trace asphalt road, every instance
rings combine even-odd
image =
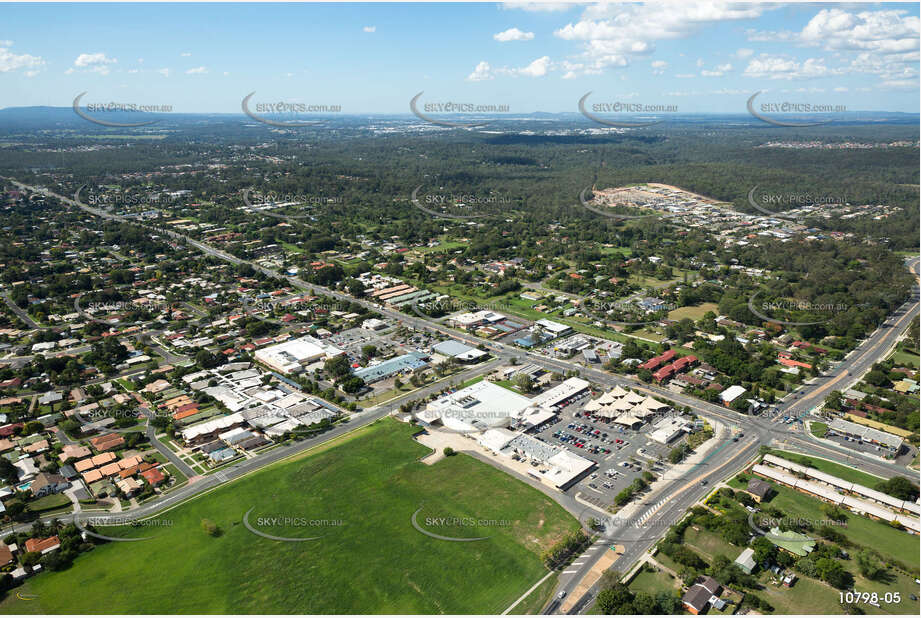
[[[650,534],[648,526],[636,521],[605,533],[626,549],[611,568],[624,572],[665,533],[667,522],[674,523],[717,482],[736,473],[757,455],[759,447],[777,441],[792,448],[853,466],[859,460],[861,468],[887,478],[908,471],[902,467],[858,455],[817,441],[769,419],[748,416],[674,392],[571,362],[546,358],[533,353],[526,353],[527,360],[559,371],[578,370],[582,376],[605,386],[619,384],[652,394],[659,395],[688,406],[704,417],[712,417],[744,432],[744,437],[737,442],[730,441],[714,450],[703,464],[694,468],[645,500],[649,505],[650,518],[657,522],[657,534]],[[894,326],[877,330],[829,374],[801,387],[778,406],[781,411],[805,414],[821,403],[831,390],[844,390],[895,344],[901,330],[918,315],[918,290],[916,286],[910,300],[893,313]],[[295,287],[348,302],[357,302],[407,326],[436,332],[476,345],[484,345],[500,357],[496,362],[523,354],[520,350],[468,334],[461,334],[433,320],[406,315],[363,299],[359,299],[247,262],[256,270],[269,276],[286,279]],[[231,480],[345,432],[346,428],[338,427],[334,431],[290,447],[281,447],[221,472],[131,512],[136,517],[148,516],[227,480]],[[235,264],[245,262],[222,251],[173,231],[156,228],[111,214],[46,190],[41,192],[97,216],[142,226],[185,242],[207,254]],[[557,590],[569,593],[604,553],[599,551],[593,557],[585,559],[578,572],[565,579]],[[386,414],[386,410],[366,411],[347,427],[351,428],[367,424]],[[598,590],[591,590],[575,604],[574,613],[587,609]],[[912,272],[918,274],[918,259],[908,261]],[[568,510],[573,506],[568,497],[558,499]],[[34,191],[38,189],[12,181],[19,186]],[[559,604],[553,603],[549,612],[555,611]],[[412,396],[417,398],[423,395],[416,391]]]

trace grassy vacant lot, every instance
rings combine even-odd
[[[718,315],[718,305],[715,303],[704,303],[694,306],[684,307],[670,311],[668,315],[669,319],[678,320],[689,318],[695,322],[701,319],[708,311],[712,311]]]
[[[826,434],[828,428],[827,424],[819,422],[814,421],[810,423],[810,430],[813,435],[822,439]]]
[[[662,592],[670,592],[680,593],[680,588],[681,582],[665,571],[657,572],[650,572],[643,568],[639,572],[629,584],[630,590],[634,592],[646,592],[655,595]]]
[[[684,537],[684,542],[688,547],[701,555],[706,559],[712,559],[719,555],[723,555],[731,560],[735,560],[745,547],[736,547],[728,543],[715,533],[706,530],[702,528],[698,531],[690,527],[686,531]]]
[[[527,597],[513,608],[511,614],[531,615],[540,614],[544,606],[548,604],[551,599],[553,593],[556,589],[559,579],[559,575],[553,575],[548,578]]]
[[[10,612],[29,611],[37,603],[45,613],[500,613],[547,572],[539,558],[540,551],[579,526],[575,519],[543,494],[484,463],[463,455],[447,458],[430,467],[417,461],[430,450],[411,440],[412,427],[386,419],[305,456],[274,465],[160,515],[173,525],[154,528],[105,528],[103,534],[153,536],[152,540],[104,545],[83,556],[66,572],[40,574],[28,583],[37,598],[27,609],[17,602],[3,608]],[[258,524],[260,518],[279,517],[343,521],[337,526]],[[437,534],[454,537],[489,537],[475,542],[450,542],[428,537],[411,526],[411,515],[422,506],[417,522]],[[241,522],[250,508],[249,524],[268,534],[285,537],[322,537],[316,541],[282,542],[254,535]],[[426,517],[475,517],[477,525],[452,527],[426,525]],[[206,532],[208,519],[220,530],[216,537]]]
[[[767,601],[775,608],[774,614],[843,614],[840,602],[840,591],[816,579],[800,577],[791,589],[771,583],[769,574],[765,572],[759,575],[759,581],[766,587],[754,593]],[[891,580],[888,584],[870,581],[860,575],[853,562],[847,562],[846,567],[855,577],[854,589],[864,592],[877,592],[880,597],[880,609],[868,604],[859,604],[860,608],[868,614],[895,614],[918,615],[919,602],[910,600],[909,594],[914,593],[917,597],[917,587],[911,578],[900,574],[896,577],[890,573]],[[886,592],[890,593],[899,592],[901,596],[901,602],[897,604],[893,603],[887,605],[883,602]]]
[[[806,457],[812,462],[811,466],[821,471],[838,477],[844,480],[860,484],[872,488],[878,483],[885,479],[839,464],[815,457]],[[770,449],[770,453],[777,456],[796,462],[804,456],[794,453],[774,449]],[[813,428],[818,423],[813,423]]]
[[[918,355],[907,352],[903,350],[898,350],[892,354],[889,358],[893,358],[898,364],[906,366],[911,366],[917,369],[921,364],[921,360]]]
[[[853,542],[892,557],[915,569],[919,567],[918,537],[891,527],[887,523],[874,520],[848,512],[847,525],[836,529]],[[776,507],[789,516],[813,519],[823,519],[828,518],[822,513],[820,501],[795,490],[774,484],[776,495],[767,503]]]

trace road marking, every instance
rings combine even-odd
[[[584,562],[574,562],[576,563],[572,563],[571,566],[578,566],[584,564]]]
[[[578,570],[568,570],[561,573],[565,574],[569,574],[578,573]]]

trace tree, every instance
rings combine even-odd
[[[842,395],[840,391],[835,390],[828,395],[825,400],[825,408],[833,410],[841,411]]]
[[[341,388],[345,393],[353,394],[359,391],[364,387],[365,383],[363,379],[357,376],[351,376],[342,382]]]
[[[820,558],[815,561],[815,569],[818,576],[824,581],[836,588],[843,589],[849,587],[853,582],[853,576],[845,570],[841,563],[836,560],[829,558]]]
[[[901,476],[896,476],[888,480],[876,484],[875,489],[897,498],[908,501],[916,501],[919,496],[919,487],[906,478]]]
[[[603,590],[598,594],[597,601],[598,608],[605,614],[611,615],[624,614],[633,614],[633,595],[625,584],[618,582],[612,586]]]
[[[861,574],[871,580],[876,580],[886,571],[885,567],[875,553],[867,549],[863,549],[856,555],[856,562]]]
[[[527,393],[531,391],[533,387],[533,382],[531,376],[526,374],[518,374],[515,378],[515,384],[518,389],[523,393]]]
[[[340,355],[325,361],[324,366],[325,371],[326,371],[336,379],[342,378],[351,373],[351,367],[348,358],[344,355]]]
[[[5,457],[0,457],[0,477],[9,484],[13,484],[18,482],[18,469]]]

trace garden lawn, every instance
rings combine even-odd
[[[884,522],[877,521],[848,512],[846,526],[834,528],[842,533],[852,542],[864,547],[872,549],[891,557],[915,569],[919,568],[919,542],[918,537],[892,527]],[[792,489],[774,484],[777,494],[766,504],[780,509],[788,516],[822,520],[828,518],[821,510],[822,503],[818,500]],[[856,554],[856,549],[848,549],[849,553]]]
[[[513,608],[511,614],[522,615],[529,615],[540,614],[544,606],[548,604],[557,586],[559,577],[558,575],[552,575],[542,583],[523,600]]]
[[[670,311],[668,315],[669,319],[681,321],[681,319],[688,318],[696,322],[702,318],[709,310],[718,314],[718,305],[715,303],[703,303],[699,305],[684,307]]]
[[[810,423],[810,430],[813,435],[819,438],[824,438],[826,434],[828,428],[827,424],[819,422],[814,421]]]
[[[745,547],[736,547],[730,544],[721,538],[715,533],[702,528],[698,531],[689,526],[684,535],[684,544],[710,561],[718,555],[723,555],[731,560],[735,560]]]
[[[821,471],[838,477],[844,480],[860,484],[873,489],[875,485],[885,480],[885,479],[866,473],[850,467],[815,457],[810,457],[780,450],[771,449],[769,453],[797,463],[799,458],[806,457],[811,461],[811,467],[815,468]],[[818,423],[811,423],[814,426]]]
[[[656,572],[648,572],[644,566],[629,584],[630,590],[634,592],[646,592],[653,595],[656,595],[662,592],[671,592],[676,593],[680,591],[680,582],[664,571]]]
[[[29,584],[45,613],[437,613],[488,614],[501,612],[547,572],[538,557],[543,549],[579,527],[574,518],[541,492],[465,454],[446,458],[429,467],[417,460],[431,451],[410,438],[414,428],[386,418],[337,442],[292,460],[282,461],[159,515],[169,526],[101,529],[103,534],[154,537],[146,541],[105,544],[82,556],[67,571],[39,574]],[[459,517],[508,522],[452,527],[427,525],[425,518]],[[434,533],[454,537],[488,537],[475,542],[448,542],[426,536],[412,527],[410,517],[422,506],[417,521]],[[259,517],[343,521],[337,526],[259,524]],[[249,524],[268,534],[286,537],[321,537],[315,541],[281,542],[254,535],[241,522],[250,508]],[[208,519],[221,531],[216,537],[205,532]]]

